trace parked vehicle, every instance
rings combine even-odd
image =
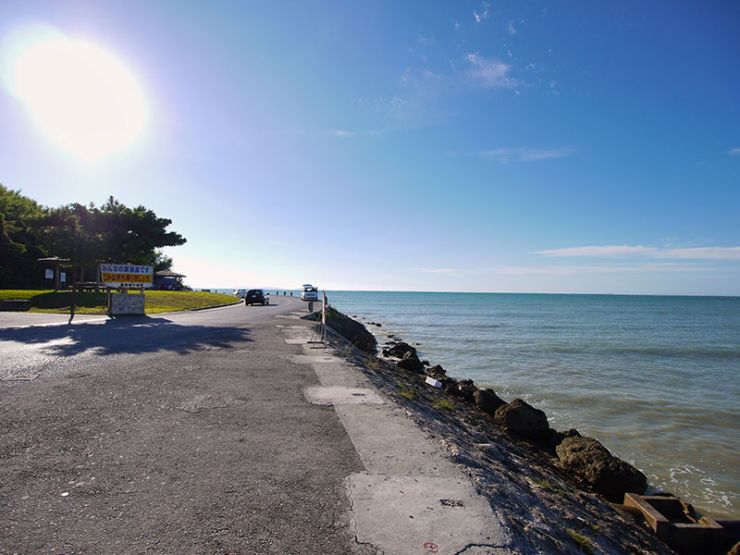
[[[264,292],[262,289],[252,289],[248,291],[244,297],[245,306],[256,304],[269,305],[269,293]]]
[[[304,301],[311,302],[318,301],[319,299],[318,288],[309,284],[304,284],[302,287],[301,299]]]
[[[233,293],[233,295],[239,298],[244,298],[247,293],[247,290],[245,289],[235,289]]]

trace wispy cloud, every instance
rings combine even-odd
[[[517,34],[517,29],[514,24],[514,23],[511,19],[507,24],[506,29],[509,34],[513,36]]]
[[[511,275],[538,275],[561,276],[592,274],[620,274],[643,273],[685,272],[713,271],[717,269],[688,264],[654,263],[645,263],[643,264],[615,265],[589,265],[567,266],[542,266],[520,267],[507,267],[496,270],[496,274]]]
[[[463,269],[455,268],[417,268],[417,271],[424,273],[445,274],[450,274],[461,273]]]
[[[357,134],[354,132],[340,129],[336,129],[331,132],[335,137],[344,138],[349,138],[354,136]]]
[[[655,257],[662,258],[686,259],[701,260],[740,260],[740,246],[732,247],[718,247],[705,247],[677,248],[660,250],[655,253]]]
[[[574,154],[575,150],[570,147],[537,148],[525,147],[511,147],[507,148],[492,149],[480,151],[476,153],[479,157],[497,162],[503,165],[520,162],[530,162],[551,159],[562,158]]]
[[[740,246],[726,247],[715,246],[682,248],[659,248],[640,245],[607,245],[603,246],[583,246],[539,251],[535,253],[549,257],[614,257],[645,256],[662,259],[701,260],[740,260]]]
[[[550,257],[575,257],[608,256],[620,256],[652,253],[658,250],[654,248],[637,245],[638,246],[622,245],[609,245],[605,246],[585,246],[537,251],[538,254]]]
[[[740,147],[735,147],[737,148],[733,148],[729,151],[729,155],[732,156],[740,156]]]
[[[467,53],[466,60],[469,65],[465,75],[475,84],[487,88],[510,88],[520,85],[519,81],[513,78],[509,74],[512,67],[494,58],[486,58],[481,56],[477,53]]]
[[[428,47],[434,45],[435,43],[435,38],[432,36],[419,35],[416,41],[417,45],[424,47]]]
[[[474,10],[473,13],[474,20],[479,24],[483,21],[488,19],[490,16],[490,3],[485,1],[481,3],[481,8],[478,10]]]

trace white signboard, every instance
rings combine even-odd
[[[136,294],[115,293],[111,297],[111,304],[110,315],[145,315],[145,297],[144,293]]]
[[[61,272],[60,275],[60,280],[62,283],[66,283],[66,274],[65,272]]]
[[[143,287],[147,288],[153,286],[153,267],[127,264],[100,264],[100,277],[105,286],[117,288],[139,288]]]
[[[45,269],[45,278],[48,279],[53,279],[54,277],[54,270],[52,269]]]

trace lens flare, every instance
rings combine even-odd
[[[111,53],[88,41],[70,38],[54,28],[46,26],[32,26],[18,29],[10,34],[0,46],[0,66],[4,87],[25,105],[34,123],[49,140],[66,151],[84,160],[97,160],[128,148],[141,136],[147,124],[148,116],[147,103],[143,89],[131,71]]]

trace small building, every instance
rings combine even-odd
[[[61,258],[57,256],[52,257],[38,258],[37,260],[47,266],[45,270],[45,279],[48,285],[52,283],[55,291],[67,286],[68,282],[67,277],[67,272],[61,271],[61,268],[69,265],[70,259]]]
[[[173,290],[175,291],[183,289],[182,279],[186,277],[185,275],[174,272],[170,270],[162,270],[154,273],[154,289],[163,290]]]

